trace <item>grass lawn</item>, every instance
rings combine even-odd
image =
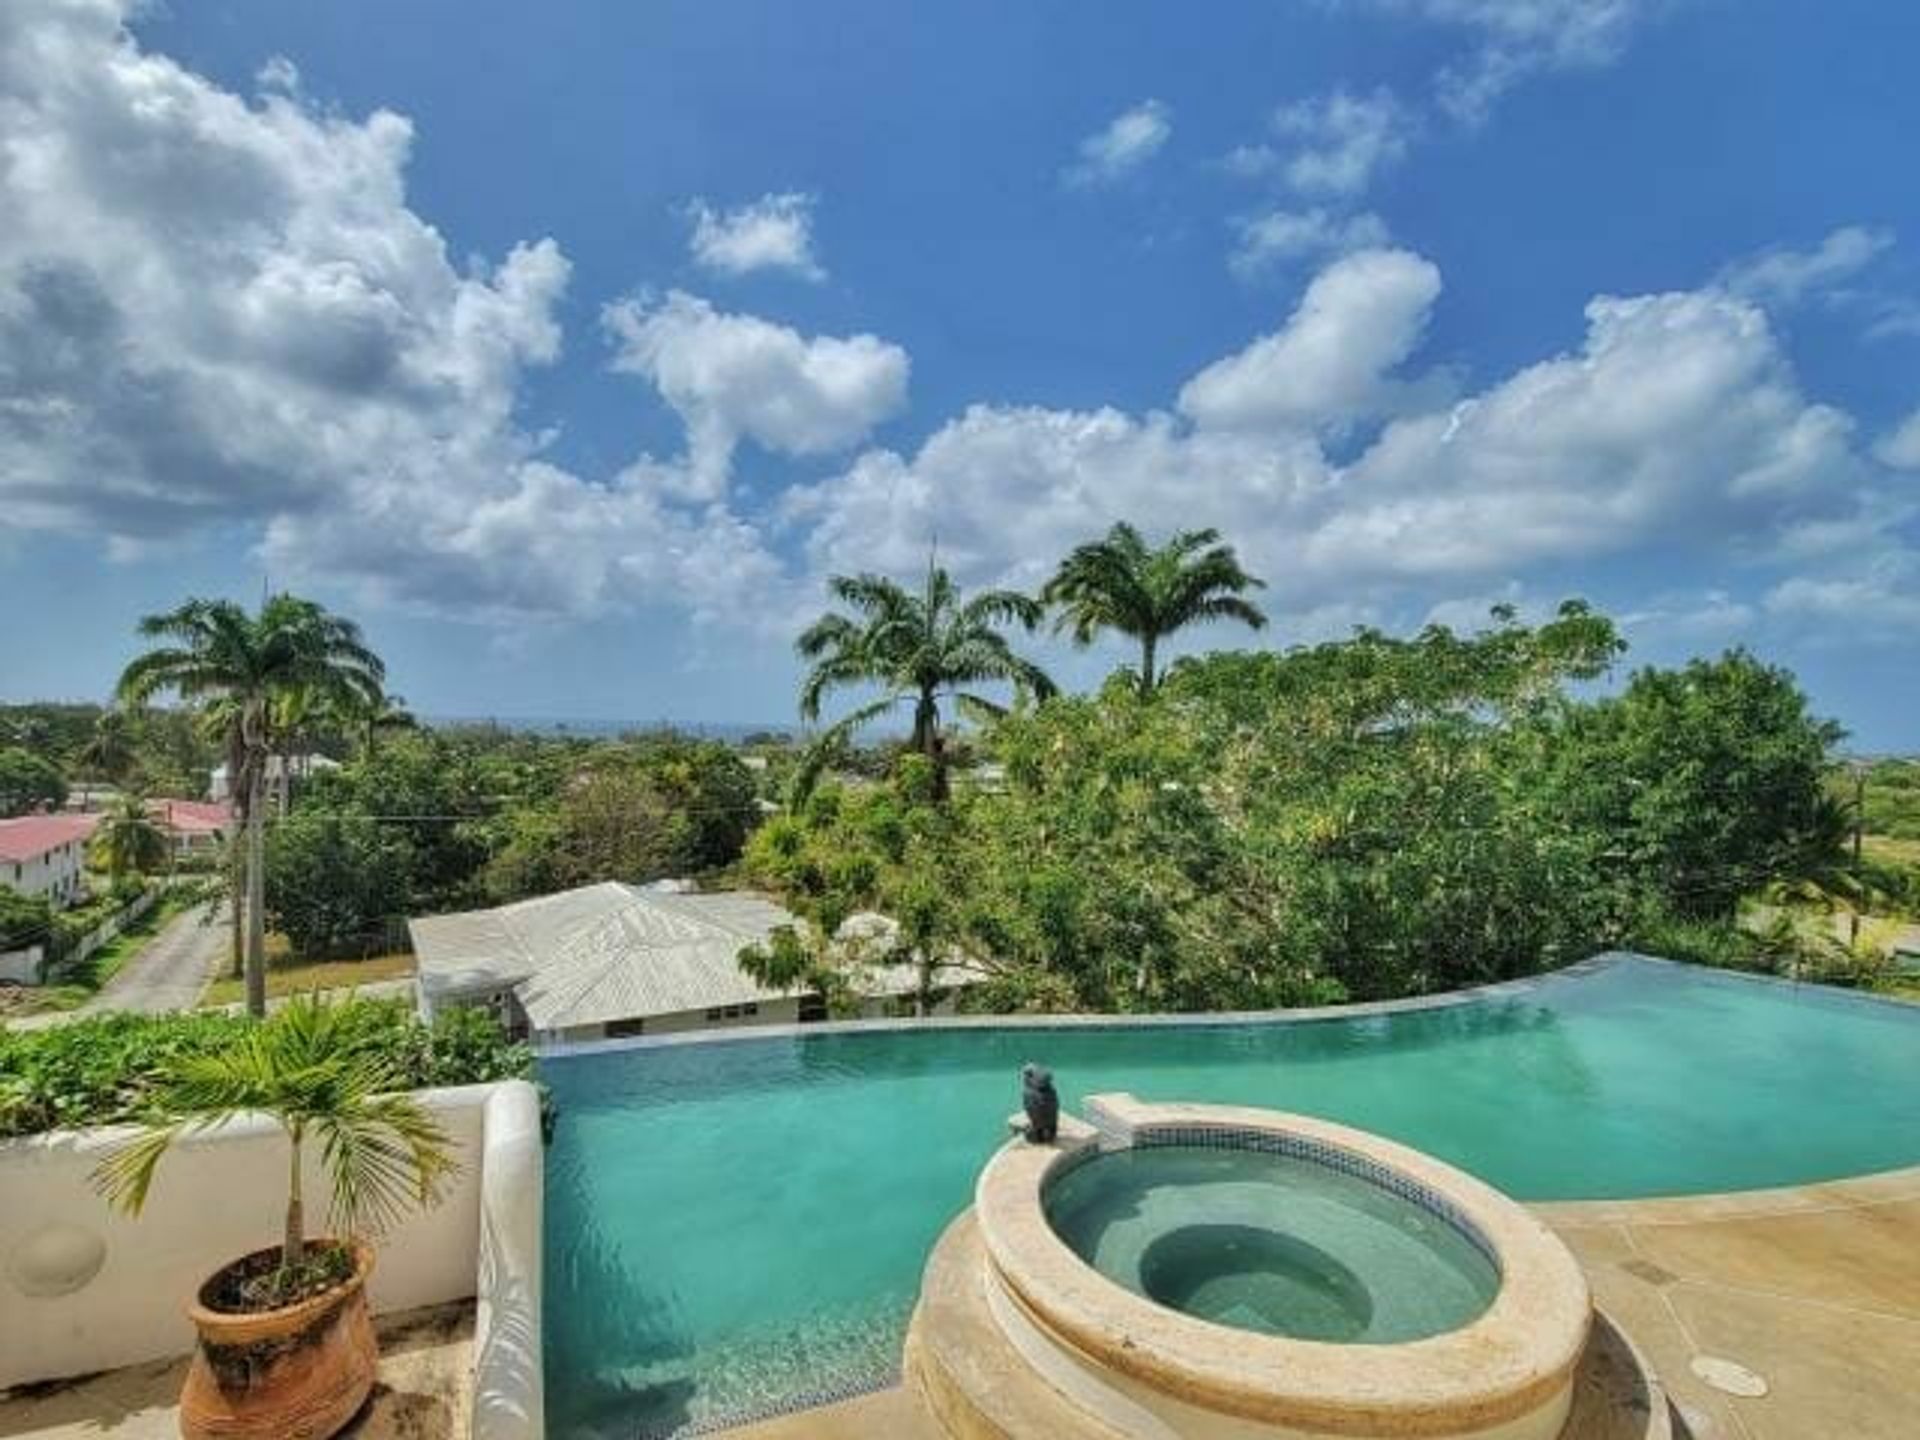
[[[1868,834],[1863,837],[1863,852],[1868,858],[1896,864],[1920,865],[1920,840],[1908,839],[1876,834]]]
[[[325,989],[344,988],[410,977],[416,972],[412,954],[385,954],[364,959],[305,962],[273,957],[270,949],[267,982],[268,997],[277,997],[318,988]],[[223,975],[210,986],[199,1003],[204,1007],[237,1004],[245,999],[244,980]]]

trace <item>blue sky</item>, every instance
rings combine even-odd
[[[784,721],[792,710],[791,638],[838,569],[915,570],[933,537],[966,582],[1035,584],[1064,547],[1112,523],[1220,525],[1268,581],[1275,644],[1586,596],[1624,620],[1636,659],[1666,661],[1742,642],[1791,665],[1865,748],[1913,748],[1920,593],[1920,201],[1901,139],[1920,131],[1908,60],[1920,47],[1920,11],[1864,0],[1297,0],[1176,6],[374,3],[15,0],[0,15],[0,604],[0,697],[101,697],[132,648],[132,617],[187,595],[293,586],[360,618],[415,707],[437,713]],[[1122,656],[1045,652],[1078,682]]]

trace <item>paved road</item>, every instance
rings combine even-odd
[[[121,968],[101,991],[79,1008],[79,1013],[126,1011],[150,1013],[194,1008],[227,952],[229,928],[222,922],[203,924],[208,907],[198,904],[178,913]]]

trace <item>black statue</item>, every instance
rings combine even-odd
[[[1059,1101],[1050,1070],[1030,1062],[1021,1069],[1023,1105],[1028,1121],[1026,1137],[1032,1143],[1051,1143],[1056,1139],[1058,1127]]]

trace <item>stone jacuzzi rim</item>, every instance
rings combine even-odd
[[[1358,1169],[1394,1176],[1441,1204],[1437,1212],[1484,1245],[1501,1277],[1500,1288],[1484,1313],[1461,1327],[1411,1342],[1357,1345],[1301,1340],[1226,1327],[1161,1306],[1100,1274],[1056,1235],[1042,1202],[1047,1183],[1098,1148],[1100,1131],[1068,1121],[1054,1147],[1011,1141],[986,1165],[975,1190],[975,1212],[992,1276],[1031,1322],[1065,1341],[1088,1362],[1162,1394],[1216,1413],[1319,1433],[1436,1436],[1485,1431],[1562,1402],[1587,1341],[1593,1310],[1587,1279],[1564,1244],[1528,1209],[1462,1171],[1391,1140],[1313,1117],[1238,1106],[1145,1103],[1125,1095],[1091,1097],[1086,1106],[1105,1129],[1151,1135],[1258,1132],[1350,1158]]]

